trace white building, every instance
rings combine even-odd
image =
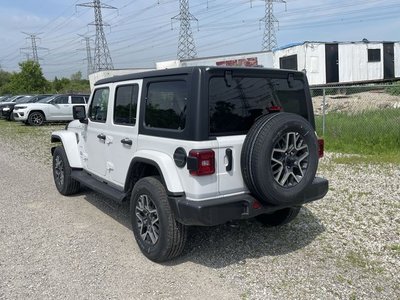
[[[188,66],[234,66],[291,69],[306,72],[310,85],[320,85],[330,83],[349,83],[354,82],[377,81],[387,79],[400,78],[400,42],[371,42],[365,40],[358,42],[306,42],[288,45],[277,49],[273,52],[269,51],[255,52],[180,60],[165,61],[156,63],[156,69],[174,68]],[[150,70],[152,69],[126,69],[118,70],[100,71],[89,76],[92,88],[95,81],[107,77]]]
[[[307,42],[285,46],[274,51],[273,67],[298,70],[306,72],[309,81],[311,85],[341,82],[339,83],[391,79],[400,77],[400,42],[371,42],[364,40],[360,42],[334,42],[330,43],[322,42]]]

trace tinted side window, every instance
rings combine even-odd
[[[107,114],[107,110],[109,95],[109,89],[107,88],[99,88],[101,89],[97,89],[94,93],[93,99],[90,105],[89,112],[89,119],[92,121],[105,123],[106,122]]]
[[[68,96],[60,96],[54,99],[54,104],[68,104]]]
[[[72,104],[84,104],[86,103],[84,99],[84,97],[80,96],[74,96],[70,97],[72,98]]]
[[[187,90],[187,83],[181,79],[176,81],[156,82],[148,84],[146,107],[145,114],[145,126],[150,127],[170,129],[183,130],[185,126],[186,118]]]
[[[135,125],[137,105],[138,93],[139,86],[136,84],[133,85],[128,85],[117,87],[116,91],[114,111],[114,123],[124,125]]]
[[[211,77],[209,84],[209,126],[210,134],[217,135],[221,133],[228,134],[241,134],[246,133],[252,126],[257,118],[262,115],[268,113],[268,107],[275,106],[282,106],[284,111],[300,114],[307,119],[307,108],[305,100],[305,95],[302,81],[298,80],[292,82],[290,88],[286,79],[255,78],[247,77],[233,77],[228,87],[224,77]]]

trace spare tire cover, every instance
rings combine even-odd
[[[243,178],[250,191],[262,202],[276,205],[301,203],[304,199],[303,192],[312,182],[315,176],[318,165],[318,149],[317,138],[314,130],[310,123],[302,117],[295,114],[282,112],[265,115],[259,118],[248,132],[243,145],[241,156],[241,165]]]

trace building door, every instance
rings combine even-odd
[[[394,43],[385,43],[383,44],[384,52],[384,56],[383,60],[384,64],[384,79],[390,79],[395,77],[394,62]]]
[[[325,54],[326,76],[326,83],[340,82],[339,81],[339,69],[338,44],[325,44]]]

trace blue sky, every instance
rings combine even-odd
[[[39,57],[45,76],[50,79],[63,76],[68,77],[79,70],[86,76],[85,46],[79,34],[94,35],[95,27],[86,25],[94,20],[93,9],[75,6],[75,4],[88,2],[92,0],[1,0],[0,9],[0,64],[3,69],[9,71],[18,71],[18,62],[27,58],[25,52],[31,52],[20,48],[30,47],[30,42],[22,32],[39,33]],[[276,3],[274,7],[275,15],[279,21],[279,30],[277,34],[278,46],[305,41],[359,41],[365,38],[378,41],[400,41],[400,0],[313,0],[287,0],[287,4]],[[179,0],[103,0],[104,3],[117,7],[119,10],[103,10],[103,20],[112,26],[104,28],[115,68],[144,67],[153,67],[156,61],[172,60],[176,58],[179,29],[179,23],[175,21],[171,24],[170,18],[178,14]],[[264,15],[264,2],[260,0],[252,0],[252,7],[249,0],[190,0],[191,13],[199,20],[198,25],[192,22],[192,29],[199,57],[247,52],[261,51],[263,24],[258,21]]]

